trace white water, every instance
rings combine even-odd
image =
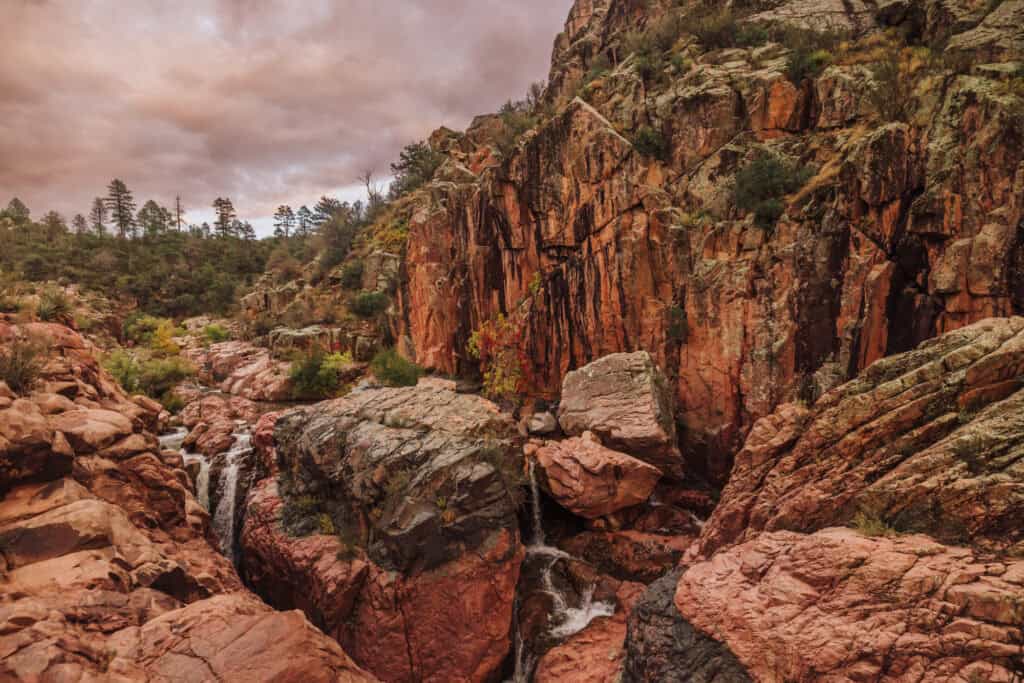
[[[176,451],[181,451],[183,442],[188,433],[187,429],[183,427],[179,427],[173,432],[159,436],[159,442],[161,450]]]
[[[244,423],[238,423],[239,427],[234,436],[235,440],[230,450],[222,455],[225,460],[218,483],[221,493],[216,510],[210,511],[210,482],[211,460],[202,454],[189,452],[183,449],[183,443],[189,431],[183,427],[159,437],[161,449],[179,451],[186,466],[198,462],[199,470],[196,479],[196,496],[199,502],[212,516],[212,523],[222,553],[234,563],[235,508],[237,503],[237,488],[240,465],[244,457],[252,450],[250,433]]]
[[[576,558],[560,549],[547,544],[543,524],[540,495],[533,460],[528,463],[531,493],[532,529],[533,537],[526,550],[528,555],[544,557],[544,564],[540,573],[541,588],[552,597],[552,612],[548,620],[554,625],[549,632],[551,636],[559,640],[567,638],[583,630],[596,618],[614,615],[615,604],[604,602],[595,602],[593,598],[594,587],[590,586],[584,590],[579,607],[569,607],[566,594],[554,585],[553,570],[559,560]],[[529,683],[537,657],[527,651],[517,630],[515,644],[515,671],[511,683]]]
[[[235,442],[231,449],[224,455],[225,463],[220,476],[220,487],[221,495],[213,515],[213,527],[218,539],[222,552],[230,561],[235,562],[234,542],[235,538],[235,514],[238,478],[241,460],[252,451],[250,432],[243,428],[235,433]]]

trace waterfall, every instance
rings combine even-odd
[[[251,440],[251,433],[244,429],[235,433],[235,442],[231,449],[224,455],[225,463],[220,476],[220,496],[217,507],[213,515],[213,527],[219,541],[222,553],[233,563],[235,562],[235,526],[238,479],[242,459],[252,451]]]
[[[555,566],[562,560],[580,560],[556,547],[547,544],[544,528],[540,494],[534,463],[531,459],[528,466],[531,494],[532,528],[532,539],[526,550],[528,557],[543,563],[539,574],[541,589],[552,598],[552,610],[549,616],[550,629],[549,635],[558,640],[563,640],[581,631],[598,617],[613,616],[616,605],[606,602],[595,602],[593,598],[594,586],[587,587],[583,593],[578,607],[570,607],[566,593],[555,585],[553,575]],[[510,683],[529,683],[538,659],[536,654],[529,652],[517,627],[515,637],[515,671]]]
[[[200,504],[208,511],[210,506],[209,493],[210,463],[208,459],[199,454],[185,454],[186,463],[199,462],[199,471],[196,480],[196,495]]]

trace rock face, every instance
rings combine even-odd
[[[669,582],[655,583],[631,619],[626,668],[633,680],[659,679],[671,661],[679,681],[715,673],[723,661],[738,667],[752,680],[958,680],[1013,681],[1024,669],[1020,656],[1024,618],[1020,598],[1024,573],[1020,537],[1024,472],[1018,464],[1024,433],[1019,429],[1024,318],[985,320],[926,342],[916,350],[877,361],[852,381],[830,391],[812,406],[786,405],[756,425],[739,455],[721,502],[682,562],[671,609],[665,604]]]
[[[788,401],[813,400],[884,356],[910,350],[924,340],[979,320],[1021,312],[1020,273],[1024,151],[1015,96],[1008,94],[997,73],[1020,55],[1019,0],[998,3],[989,13],[977,2],[758,2],[753,12],[790,25],[847,30],[854,38],[827,69],[796,84],[788,79],[786,46],[714,49],[699,44],[690,18],[661,70],[651,75],[623,42],[623,35],[657,26],[679,3],[577,0],[556,46],[545,100],[553,109],[514,145],[501,146],[502,117],[479,117],[464,135],[442,130],[431,139],[448,158],[438,179],[408,201],[408,241],[395,321],[403,350],[422,365],[450,374],[475,368],[466,350],[473,331],[502,314],[511,322],[533,393],[554,399],[566,374],[610,353],[648,350],[670,380],[682,422],[682,451],[695,471],[724,484],[735,453],[756,421]],[[782,199],[783,216],[767,231],[736,207],[730,187],[738,172],[763,150],[817,169],[803,190]],[[924,46],[949,41],[948,60],[916,67],[903,52],[907,81],[885,87],[902,94],[909,114],[895,119],[872,105],[872,64],[886,51],[880,30],[891,26]],[[643,128],[665,144],[653,154],[634,143]],[[958,73],[958,53],[977,66],[997,59],[996,69]]]
[[[519,540],[516,506],[523,464],[514,447],[515,423],[492,404],[476,396],[457,394],[443,383],[425,381],[417,388],[361,390],[341,399],[283,413],[275,419],[274,448],[280,477],[263,481],[250,493],[242,539],[245,578],[272,604],[282,608],[299,608],[343,645],[363,667],[388,681],[487,681],[498,673],[511,647],[510,633],[515,589],[524,552]]]
[[[533,459],[543,472],[542,485],[559,504],[579,516],[591,519],[604,516],[643,502],[650,496],[661,476],[660,470],[640,460],[604,447],[591,432],[585,432],[582,438],[572,438],[559,442],[532,442],[524,449],[527,457]]]
[[[1021,549],[1024,535],[1024,465],[1014,453],[1024,439],[1024,388],[1018,375],[1024,361],[1024,318],[990,319],[940,337],[911,352],[880,360],[855,380],[828,393],[810,409],[789,405],[757,424],[736,460],[733,475],[700,543],[704,555],[763,530],[811,531],[834,525],[846,525],[859,513],[875,517],[901,531],[926,533],[950,543],[973,542],[994,549]]]
[[[13,326],[0,323],[0,348],[30,333],[47,348],[48,361],[37,384],[20,399],[0,384],[0,494],[0,680],[94,680],[98,681],[201,680],[362,681],[376,680],[358,668],[336,643],[315,629],[300,612],[276,613],[243,589],[233,568],[210,544],[209,518],[190,492],[181,462],[158,455],[158,441],[149,429],[156,424],[159,405],[127,397],[98,365],[91,347],[75,333],[58,325]]]

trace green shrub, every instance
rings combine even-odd
[[[872,89],[867,93],[867,99],[871,107],[884,122],[906,121],[909,117],[909,97],[911,86],[904,77],[897,54],[888,54],[886,58],[872,65],[871,70],[873,85]]]
[[[852,525],[857,531],[866,536],[871,537],[887,537],[896,535],[897,531],[889,525],[878,515],[874,513],[865,511],[861,511],[857,513],[852,521]]]
[[[180,357],[171,357],[147,360],[141,363],[139,378],[139,388],[142,393],[157,399],[161,399],[178,384],[195,375],[195,369],[186,360]]]
[[[142,393],[157,400],[167,400],[174,404],[173,400],[167,396],[171,389],[181,382],[195,375],[195,370],[187,361],[178,356],[140,360],[124,350],[119,350],[109,353],[102,364],[128,393]]]
[[[771,228],[785,210],[781,198],[801,188],[811,177],[812,171],[786,162],[771,153],[763,152],[737,173],[734,190],[734,201],[741,210],[754,212],[756,224],[765,229]]]
[[[127,393],[137,393],[139,389],[139,379],[141,372],[138,362],[131,354],[123,350],[116,350],[106,356],[103,362],[105,368]]]
[[[539,124],[539,118],[529,112],[506,105],[501,113],[501,117],[503,124],[503,129],[496,137],[495,142],[498,152],[503,159],[509,158],[514,151],[519,140],[527,132]]]
[[[0,380],[6,383],[11,390],[18,394],[23,394],[29,392],[38,380],[45,366],[47,351],[45,344],[31,340],[16,340],[0,351]]]
[[[688,23],[690,30],[707,50],[719,49],[733,47],[737,44],[737,37],[740,32],[738,28],[736,19],[730,9],[722,9],[702,10],[689,18]]]
[[[829,51],[822,49],[815,49],[801,46],[791,52],[787,58],[786,69],[786,74],[789,80],[799,86],[804,79],[817,77],[833,60],[833,56]]]
[[[345,264],[342,269],[340,280],[342,287],[348,290],[355,290],[361,287],[362,279],[364,271],[364,263],[358,259]]]
[[[355,297],[350,304],[349,309],[356,315],[362,318],[371,318],[380,314],[386,310],[390,303],[389,298],[385,294],[378,292],[363,292]]]
[[[41,294],[36,313],[41,321],[67,324],[73,321],[73,306],[71,300],[61,289],[47,289]]]
[[[218,343],[227,341],[231,339],[231,333],[227,328],[219,324],[211,324],[204,328],[203,333],[206,340],[210,343]]]
[[[388,386],[414,386],[423,373],[422,368],[398,354],[394,349],[386,349],[377,353],[371,362],[370,366],[374,375],[379,381]]]
[[[154,335],[164,319],[140,313],[134,313],[125,320],[123,327],[124,336],[126,340],[142,345],[149,345]]]
[[[657,159],[663,162],[668,162],[670,155],[670,151],[668,143],[661,132],[649,126],[642,126],[637,132],[633,142],[634,146],[640,154]]]
[[[339,354],[326,355],[321,349],[315,349],[293,362],[290,371],[290,378],[292,385],[292,395],[297,399],[314,400],[335,396],[341,387],[341,380],[338,372],[345,363],[346,358]]]
[[[165,394],[158,400],[166,410],[172,414],[177,414],[184,408],[186,404],[183,398],[172,391]]]
[[[742,25],[737,28],[735,36],[735,45],[741,47],[755,47],[763,45],[771,39],[772,34],[769,26],[761,23],[748,23]]]
[[[601,78],[611,70],[612,64],[607,54],[602,52],[593,59],[588,70],[583,79],[582,85],[586,85],[597,79]]]

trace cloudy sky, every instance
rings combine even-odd
[[[311,204],[323,193],[352,196],[354,180],[367,169],[383,177],[402,146],[442,125],[463,129],[475,114],[495,110],[506,98],[523,96],[529,83],[546,77],[554,37],[560,30],[573,0],[0,0],[0,203],[18,195],[38,216],[53,208],[68,216],[85,212],[113,176],[124,179],[140,204],[149,197],[168,205],[180,194],[192,220],[208,219],[213,198],[231,196],[240,214],[265,232],[277,204]]]

